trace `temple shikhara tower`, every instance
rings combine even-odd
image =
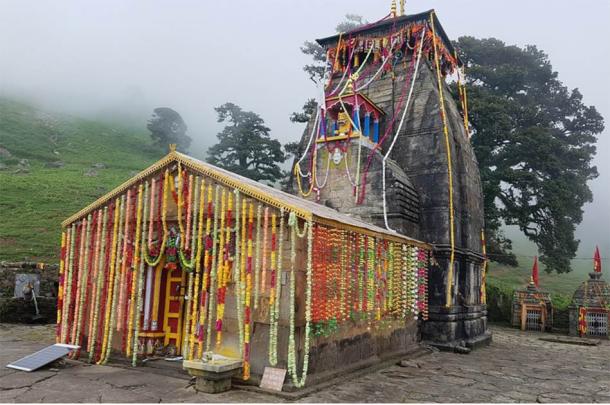
[[[399,15],[394,8],[386,19],[316,41],[326,50],[325,74],[316,114],[309,122],[300,143],[300,155],[294,162],[291,192],[318,203],[392,231],[433,244],[434,249],[428,287],[429,313],[422,329],[424,339],[445,347],[470,346],[489,341],[484,291],[483,210],[481,183],[476,159],[469,141],[466,91],[461,85],[462,63],[433,11],[412,15]],[[450,78],[457,80],[461,106],[459,110],[446,82]]]

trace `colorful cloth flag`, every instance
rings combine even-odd
[[[578,325],[578,329],[581,336],[586,334],[587,327],[586,322],[586,308],[580,306],[579,310]]]
[[[600,255],[598,246],[596,246],[596,250],[595,251],[593,260],[594,264],[594,272],[599,273],[601,273],[602,269],[601,261],[601,257]]]
[[[535,256],[532,271],[532,280],[535,286],[538,287],[539,287],[539,281],[538,274],[539,276],[538,265],[538,260],[537,256]]]

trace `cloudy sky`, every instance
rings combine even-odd
[[[127,116],[141,120],[142,126],[153,107],[168,106],[179,111],[189,126],[189,135],[195,139],[195,154],[202,156],[207,146],[212,144],[219,129],[213,108],[228,101],[259,113],[271,128],[273,136],[285,141],[298,139],[302,129],[288,121],[290,113],[300,108],[304,100],[316,94],[316,88],[301,69],[308,59],[298,50],[303,41],[330,35],[346,13],[359,14],[373,22],[389,12],[390,0],[308,1],[266,0],[250,1],[124,0],[84,1],[0,0],[0,96],[23,97],[58,111],[90,116]],[[503,1],[471,0],[407,0],[407,14],[434,8],[448,35],[453,39],[463,35],[498,38],[509,44],[534,44],[547,53],[561,80],[570,88],[580,88],[585,103],[595,105],[610,125],[610,47],[610,0]],[[606,256],[610,254],[610,135],[608,128],[600,137],[596,162],[601,176],[590,184],[595,194],[595,203],[586,206],[585,219],[577,232],[583,243],[580,255],[590,256],[591,245],[598,243]]]

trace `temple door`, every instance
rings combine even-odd
[[[175,269],[170,271],[168,274],[166,285],[164,324],[165,337],[164,344],[166,346],[172,343],[176,348],[176,353],[178,356],[181,352],[181,348],[183,328],[183,324],[185,285],[186,274],[179,266]]]

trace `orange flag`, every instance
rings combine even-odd
[[[532,279],[536,287],[539,287],[538,270],[538,259],[536,255],[534,261],[534,262],[532,270]]]
[[[601,273],[602,270],[600,269],[602,268],[601,263],[601,259],[598,246],[596,246],[596,250],[595,251],[593,260],[594,262],[594,272]]]

